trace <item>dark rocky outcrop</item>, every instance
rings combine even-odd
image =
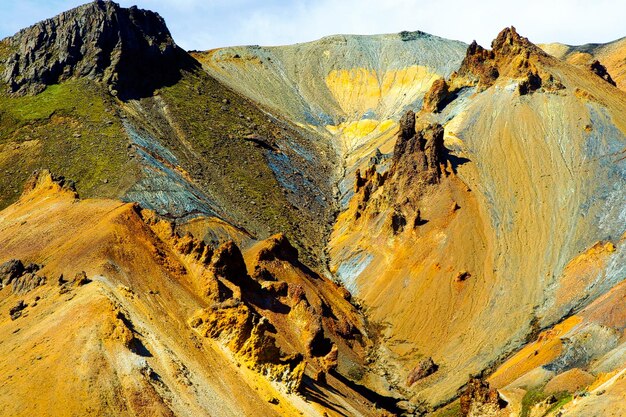
[[[500,74],[494,62],[495,55],[493,51],[487,50],[473,41],[469,46],[467,50],[466,56],[462,62],[458,74],[463,77],[473,78],[477,80],[479,85],[489,86],[493,84]]]
[[[594,73],[604,80],[610,84],[616,87],[616,83],[608,72],[605,66],[601,64],[598,60],[594,60],[589,66],[589,69]]]
[[[240,287],[245,287],[254,282],[248,275],[243,255],[237,245],[231,241],[227,241],[216,249],[211,260],[209,267],[215,276],[225,279]]]
[[[293,262],[297,262],[298,258],[298,250],[293,247],[285,235],[280,233],[271,237],[267,240],[268,245],[260,250],[258,254],[258,261],[271,261],[277,259]]]
[[[398,234],[404,231],[406,225],[410,224],[416,227],[427,223],[422,217],[418,205],[419,200],[427,191],[429,187],[439,183],[443,175],[447,175],[448,151],[444,145],[444,129],[440,124],[416,123],[416,114],[412,111],[408,111],[400,120],[399,131],[395,146],[390,169],[382,174],[377,171],[376,165],[371,166],[363,172],[356,170],[355,192],[357,204],[354,220],[358,220],[369,207],[374,207],[372,214],[377,214],[385,205],[394,209],[389,213],[388,224],[394,234]],[[387,201],[370,202],[374,193],[382,186],[385,190],[375,198]]]
[[[47,280],[46,276],[41,276],[35,273],[28,272],[13,281],[12,290],[14,294],[24,294],[29,292],[36,288],[45,284]]]
[[[15,320],[21,316],[24,309],[28,306],[24,301],[25,300],[19,300],[17,304],[10,308],[9,313],[11,320]]]
[[[261,288],[258,282],[253,279],[248,273],[248,269],[238,246],[232,241],[228,241],[219,246],[214,252],[208,267],[209,270],[218,281],[215,282],[218,286],[217,292],[220,293],[219,299],[223,299],[230,296],[226,290],[227,281],[235,286],[230,285],[231,289],[235,288],[235,298],[251,296],[256,297],[260,292]]]
[[[14,280],[19,277],[24,273],[25,269],[23,264],[20,260],[12,259],[0,265],[0,289],[10,284]]]
[[[455,280],[457,282],[463,282],[470,278],[471,277],[471,273],[465,270],[461,271],[456,275]]]
[[[26,266],[19,260],[13,259],[0,265],[0,289],[11,284],[13,294],[24,294],[46,283],[46,277],[38,275],[37,273],[43,266],[33,263],[31,263]]]
[[[87,284],[91,282],[91,281],[87,276],[86,272],[84,271],[80,271],[82,272],[77,273],[74,278],[72,282],[74,286],[82,286]]]
[[[133,7],[124,9],[112,1],[94,1],[32,26],[19,32],[7,41],[12,52],[5,64],[5,70],[1,77],[8,86],[11,93],[21,94],[38,93],[48,85],[54,84],[72,77],[84,77],[105,82],[112,93],[123,99],[134,98],[151,94],[155,88],[174,83],[180,78],[180,71],[199,65],[189,55],[175,44],[163,20],[158,14]]]
[[[420,126],[416,129],[415,115],[413,111],[408,111],[400,122],[400,132],[396,142],[389,177],[395,176],[404,181],[419,183],[433,184],[438,183],[442,173],[441,166],[445,161],[447,152],[445,148],[443,139],[444,131],[442,126],[438,124],[429,124]]]
[[[394,234],[401,233],[405,227],[407,222],[405,217],[398,207],[393,212],[390,219],[390,224]]]

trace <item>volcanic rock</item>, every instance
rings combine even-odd
[[[71,193],[74,197],[78,197],[76,190],[75,182],[71,180],[67,179],[63,176],[59,176],[52,173],[48,169],[35,170],[24,186],[23,195],[29,194],[37,189],[41,189],[48,188]]]
[[[72,282],[74,286],[78,286],[77,287],[85,285],[91,282],[91,280],[86,276],[88,275],[84,272],[86,271],[82,271],[78,273],[77,273],[74,278]]]
[[[45,284],[47,280],[45,276],[40,276],[34,273],[28,272],[13,281],[12,290],[14,294],[24,294],[40,286]]]
[[[23,301],[25,300],[20,300],[16,305],[11,308],[10,307],[9,313],[11,320],[15,320],[21,316],[22,312],[27,306],[27,304]]]
[[[540,75],[533,61],[540,59],[548,59],[548,55],[526,38],[519,35],[514,27],[503,29],[492,43],[492,49],[489,51],[483,48],[474,41],[468,48],[466,56],[461,65],[458,75],[472,81],[478,85],[479,89],[485,89],[489,87],[500,77],[504,75],[513,78],[521,79],[519,89],[521,95],[534,91],[540,88],[544,77]],[[545,74],[546,79],[550,75]]]
[[[497,390],[491,388],[488,382],[478,378],[471,378],[464,392],[460,397],[461,413],[465,417],[496,416],[500,410],[506,407],[507,403],[501,399]]]
[[[599,60],[594,60],[590,65],[589,67],[591,71],[610,84],[616,87],[616,83],[608,72],[605,66],[601,64]]]
[[[216,276],[223,278],[239,286],[246,285],[248,281],[252,281],[248,276],[246,266],[241,252],[237,245],[232,241],[228,241],[217,248],[211,260],[209,267]]]
[[[12,259],[0,265],[0,289],[9,284],[15,279],[21,276],[24,272],[24,266],[20,260]]]
[[[453,95],[449,90],[449,86],[445,79],[441,78],[435,81],[425,95],[422,107],[422,110],[426,112],[436,113],[441,111],[449,102]]]
[[[6,62],[2,80],[8,84],[10,92],[18,94],[29,94],[41,92],[45,87],[73,77],[84,77],[105,82],[113,94],[118,94],[122,98],[130,98],[150,94],[157,87],[172,83],[179,79],[181,70],[192,68],[198,64],[175,44],[163,20],[158,14],[133,7],[126,9],[111,1],[95,1],[71,10],[51,19],[45,20],[19,32],[8,40],[10,48],[14,51]]]
[[[395,176],[411,183],[433,184],[438,183],[442,173],[441,165],[445,160],[446,152],[443,139],[444,131],[442,126],[438,124],[427,124],[416,128],[414,112],[410,111],[401,119],[400,132],[395,145],[391,168],[389,174],[390,178]]]
[[[275,338],[271,333],[276,331],[266,317],[259,316],[243,303],[224,304],[200,311],[188,322],[196,331],[203,336],[222,340],[236,356],[240,358],[250,369],[257,370],[271,380],[283,383],[288,392],[294,392],[298,390],[302,381],[306,364],[301,354],[286,355],[276,344]]]
[[[293,262],[297,261],[298,257],[298,250],[293,247],[285,235],[280,233],[271,237],[267,240],[269,244],[268,246],[261,249],[258,254],[258,261],[269,261],[277,259]]]

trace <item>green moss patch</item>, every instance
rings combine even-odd
[[[62,175],[75,181],[80,194],[86,197],[99,196],[116,196],[127,186],[129,175],[134,176],[134,170],[127,151],[128,140],[116,114],[116,104],[101,85],[87,79],[69,81],[59,85],[52,85],[40,94],[32,96],[12,97],[2,93],[0,97],[0,173],[2,177],[0,184],[0,208],[4,208],[18,198],[23,184],[35,169],[46,168],[58,175]]]

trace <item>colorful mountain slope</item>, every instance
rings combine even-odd
[[[315,42],[282,47],[236,47],[188,54],[175,45],[162,19],[154,13],[99,0],[38,24],[0,42],[0,278],[1,415],[167,415],[459,415],[601,415],[618,410],[624,396],[623,304],[625,209],[626,94],[622,89],[621,42],[581,47],[536,46],[510,27],[499,33],[490,50],[417,32],[375,36],[332,36]]]
[[[534,326],[547,327],[609,290],[624,278],[624,248],[617,240],[624,232],[624,114],[626,102],[624,93],[597,76],[550,57],[509,28],[495,39],[492,52],[472,46],[457,76],[450,80],[451,89],[472,91],[471,97],[454,100],[439,113],[420,112],[417,123],[442,123],[435,132],[451,152],[435,160],[444,176],[426,183],[418,176],[434,167],[422,168],[433,127],[422,130],[409,120],[402,124],[390,168],[374,164],[367,172],[365,183],[358,174],[354,194],[348,209],[339,216],[329,247],[331,269],[369,309],[370,319],[385,326],[380,363],[402,388],[434,403],[454,397],[470,373],[479,373],[523,345]],[[600,241],[609,242],[616,248],[590,272],[570,272],[565,266]],[[439,371],[415,385],[407,377],[422,357],[432,357]],[[398,148],[406,136],[423,145]],[[405,153],[409,163],[401,163]]]
[[[232,242],[214,249],[188,235],[177,236],[172,224],[133,204],[107,200],[79,200],[68,182],[42,171],[34,177],[20,200],[0,213],[0,237],[3,242],[2,259],[16,259],[2,265],[0,298],[3,389],[0,398],[0,410],[3,415],[63,415],[69,413],[84,415],[198,415],[210,410],[212,415],[292,415],[299,410],[307,415],[341,414],[378,415],[374,404],[337,376],[363,364],[364,351],[368,343],[362,319],[337,285],[307,269],[298,261],[297,252],[282,235],[258,244],[243,256]],[[216,323],[204,331],[204,326],[217,314],[239,322],[240,326],[222,328]],[[31,394],[45,386],[35,402]],[[233,349],[238,340],[244,347]],[[301,396],[290,392],[301,389]]]
[[[0,126],[0,169],[8,176],[0,185],[0,206],[4,207],[17,199],[22,184],[34,170],[44,168],[75,179],[79,192],[86,196],[110,197],[139,202],[165,216],[183,221],[200,216],[219,217],[250,235],[266,237],[279,232],[287,233],[313,265],[323,256],[323,241],[333,212],[332,179],[319,175],[319,168],[328,170],[334,161],[334,154],[329,147],[268,114],[253,103],[224,86],[199,69],[200,64],[175,45],[162,19],[156,13],[122,8],[112,2],[93,2],[38,24],[2,41],[0,56],[3,68]],[[146,71],[156,75],[145,78]]]
[[[626,89],[626,38],[622,38],[615,41],[604,44],[589,44],[577,46],[572,46],[556,43],[540,45],[546,52],[558,58],[576,65],[588,66],[595,61],[599,61],[605,67],[611,77],[619,88],[623,90]]]

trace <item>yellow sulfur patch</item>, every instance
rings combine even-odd
[[[391,106],[405,105],[411,103],[421,94],[427,91],[433,81],[440,77],[423,66],[414,65],[403,69],[387,71],[381,74],[373,70],[362,68],[354,68],[347,70],[333,70],[326,76],[326,85],[341,108],[346,114],[362,114],[370,110],[385,110]]]
[[[325,127],[331,134],[338,137],[338,142],[342,144],[347,150],[352,149],[362,143],[362,140],[367,137],[373,135],[377,136],[385,132],[396,125],[396,122],[390,119],[380,121],[372,119],[365,119],[357,121],[344,123],[337,125],[329,125]]]

